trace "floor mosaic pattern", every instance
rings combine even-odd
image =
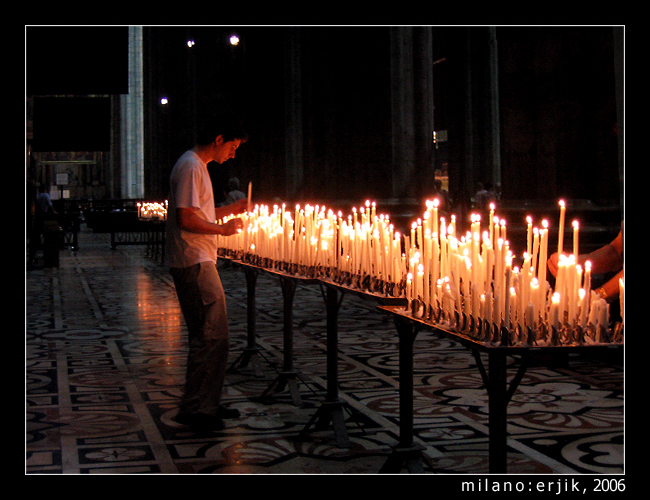
[[[111,251],[108,236],[83,231],[78,251],[65,250],[60,253],[60,267],[28,270],[26,277],[26,474],[213,473],[377,474],[399,438],[397,333],[391,319],[379,312],[374,303],[347,295],[342,304],[339,323],[339,393],[348,410],[346,425],[351,443],[349,448],[338,447],[332,428],[303,430],[325,398],[326,381],[325,305],[318,285],[298,285],[294,305],[294,363],[299,371],[300,407],[286,391],[259,399],[282,367],[282,297],[278,280],[264,273],[257,278],[257,332],[260,354],[245,367],[236,362],[246,345],[246,282],[241,268],[220,262],[219,271],[227,293],[231,338],[231,367],[223,400],[242,415],[226,422],[225,430],[201,435],[173,421],[182,389],[186,351],[185,328],[167,269],[144,257],[142,247],[126,246]],[[508,473],[624,473],[624,374],[621,356],[590,358],[572,355],[560,364],[530,367],[509,406]],[[414,372],[415,441],[424,446],[425,473],[486,473],[488,469],[488,439],[487,396],[473,355],[458,343],[430,332],[420,332],[415,343]]]

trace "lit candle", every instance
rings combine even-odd
[[[623,278],[619,278],[619,292],[620,310],[621,320],[623,324],[624,322],[624,280]]]
[[[548,236],[548,222],[544,219],[542,222],[543,228],[540,232],[540,251],[538,276],[539,292],[539,302],[538,311],[544,320],[546,314],[547,290],[548,283],[546,279],[547,270]]]
[[[439,201],[437,198],[433,200],[433,223],[432,232],[437,234],[439,232],[438,225],[438,211]]]
[[[542,306],[540,296],[540,290],[539,283],[537,278],[532,278],[530,288],[531,302],[533,303],[535,315],[533,319],[537,322],[537,316],[541,311],[540,307]]]
[[[531,255],[532,253],[532,219],[529,215],[526,220],[527,220],[527,251],[526,249],[527,254]]]
[[[534,227],[533,232],[533,248],[531,256],[531,266],[536,273],[538,269],[539,247],[539,229]]]
[[[572,296],[570,306],[571,306],[570,313],[569,317],[571,322],[577,322],[579,319],[580,297],[580,292],[581,288],[582,278],[583,271],[581,266],[574,261],[573,265],[574,269],[574,275],[571,292]]]
[[[564,200],[559,200],[560,210],[560,217],[558,233],[558,254],[562,254],[563,250],[564,227],[565,219],[565,211],[566,209]]]
[[[579,222],[575,219],[572,224],[573,226],[573,255],[575,256],[576,260],[577,261],[579,253],[578,254],[579,248]]]
[[[542,231],[540,233],[541,238],[540,249],[539,268],[538,279],[543,290],[544,288],[544,284],[546,281],[547,259],[548,247],[548,223],[545,219],[542,223],[543,227]]]
[[[411,226],[410,237],[410,247],[413,248],[416,246],[416,234],[417,222],[413,222]]]
[[[489,235],[490,241],[495,241],[493,223],[495,206],[493,202],[490,205],[490,209],[488,222],[489,230]]]

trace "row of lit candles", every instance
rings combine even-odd
[[[165,202],[138,202],[137,205],[138,218],[143,219],[150,219],[167,220],[168,200],[163,201]]]
[[[463,235],[458,235],[455,216],[449,220],[439,217],[437,200],[428,201],[423,217],[412,223],[409,235],[400,235],[386,215],[377,215],[375,203],[368,202],[347,216],[317,205],[296,206],[292,212],[285,206],[257,205],[238,217],[244,219],[244,229],[237,235],[217,238],[219,247],[231,257],[252,261],[266,267],[312,277],[323,277],[369,289],[372,282],[382,284],[369,291],[406,299],[409,313],[426,320],[487,338],[499,336],[502,329],[517,333],[515,343],[532,336],[539,343],[549,342],[555,332],[599,343],[608,337],[609,309],[605,301],[590,291],[591,269],[589,261],[583,267],[576,262],[579,249],[579,224],[573,222],[573,254],[563,254],[565,203],[561,201],[558,243],[559,259],[555,290],[546,281],[546,267],[549,254],[549,230],[547,220],[537,229],[527,217],[527,245],[521,266],[513,266],[514,257],[509,247],[506,221],[495,216],[495,206],[491,205],[487,227],[482,227],[480,215],[472,215],[470,229]]]

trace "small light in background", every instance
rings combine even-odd
[[[235,34],[231,35],[229,40],[230,40],[231,45],[236,46],[238,45],[240,41],[239,37]]]
[[[163,105],[167,105],[169,101],[168,102],[168,98],[164,97],[163,96],[160,100],[160,104]]]
[[[187,43],[187,47],[190,48],[194,46],[195,45],[195,41],[193,40],[188,40]]]

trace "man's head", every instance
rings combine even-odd
[[[248,135],[245,130],[241,121],[236,116],[229,113],[220,113],[214,115],[202,124],[199,130],[197,138],[197,145],[205,150],[210,149],[213,161],[221,163],[235,156],[235,152],[239,145],[247,141]]]

